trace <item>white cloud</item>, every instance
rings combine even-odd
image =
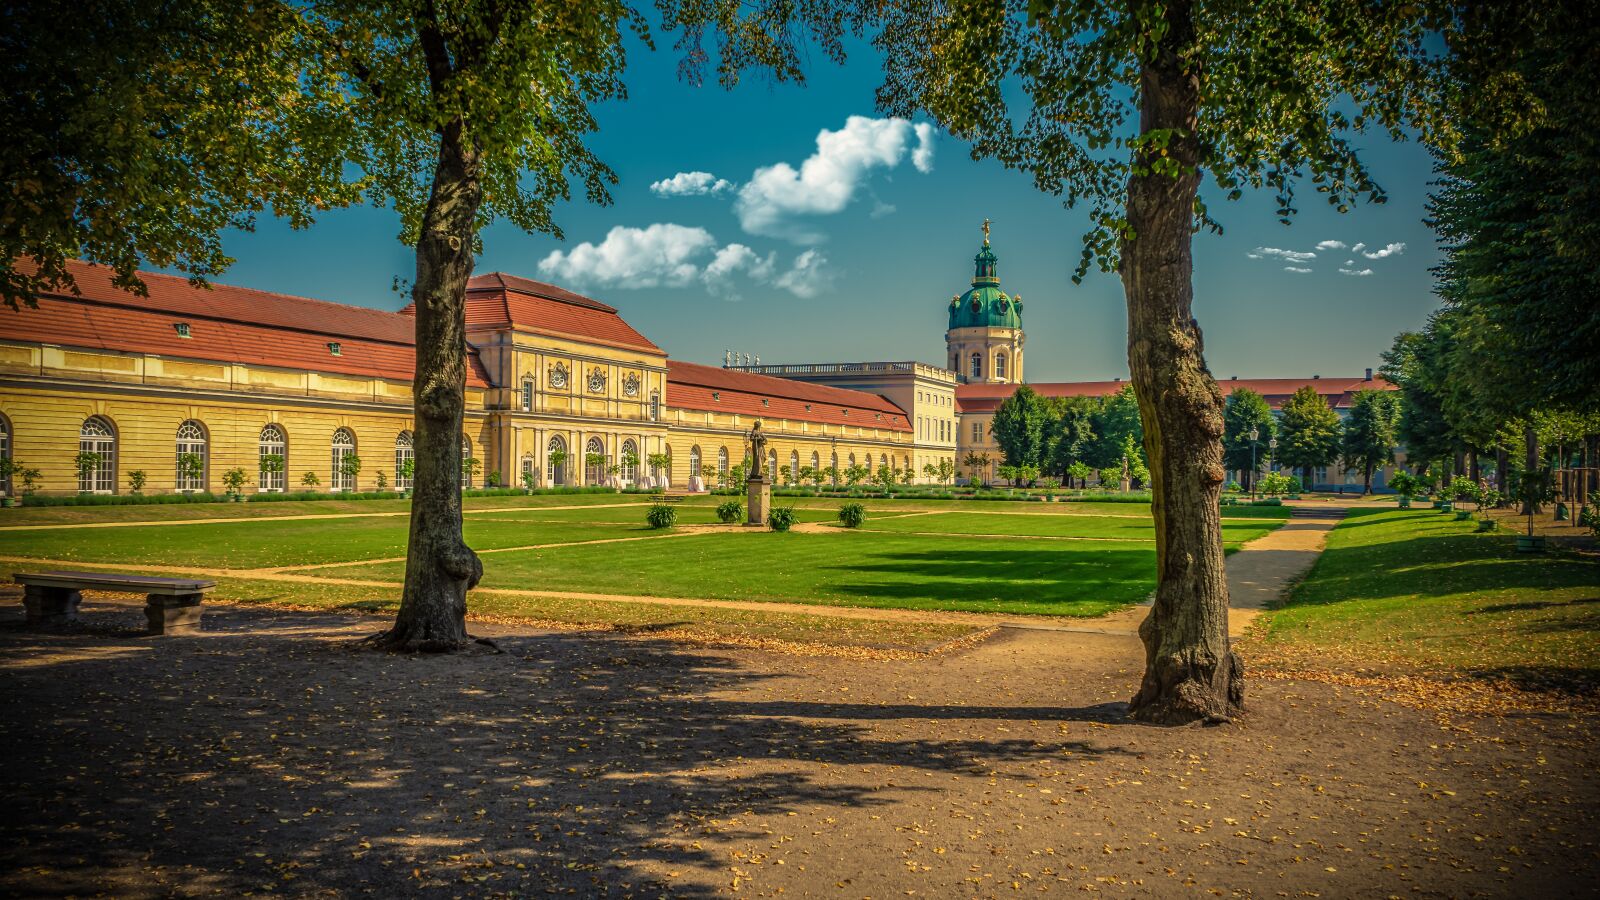
[[[1321,251],[1336,249],[1346,249],[1348,245],[1344,242],[1337,240],[1323,240],[1315,245],[1315,249]]]
[[[1374,252],[1362,252],[1362,256],[1368,259],[1382,259],[1393,255],[1397,255],[1403,252],[1406,246],[1403,242],[1393,242],[1388,244],[1384,247]]]
[[[1353,252],[1361,252],[1367,245],[1363,242],[1359,242],[1349,249]]]
[[[621,226],[613,227],[600,244],[584,242],[565,252],[554,250],[538,263],[539,273],[560,281],[622,288],[681,287],[700,277],[700,267],[694,260],[715,248],[715,239],[705,229],[658,222],[643,229]]]
[[[1341,267],[1338,271],[1342,274],[1352,276],[1369,276],[1374,274],[1374,270],[1370,268],[1356,270],[1354,269]]]
[[[821,130],[816,138],[816,151],[796,168],[785,161],[757,169],[738,193],[735,209],[742,227],[748,233],[786,238],[801,243],[818,243],[824,236],[793,221],[797,217],[835,214],[848,206],[873,170],[895,168],[910,154],[912,165],[923,174],[932,171],[934,128],[926,123],[914,124],[905,119],[850,116],[840,131]]]
[[[600,243],[583,242],[566,251],[553,251],[537,264],[542,276],[576,286],[633,289],[703,285],[712,293],[730,299],[739,299],[734,277],[739,274],[755,283],[771,285],[803,298],[815,297],[831,283],[826,257],[814,249],[799,254],[789,269],[779,273],[775,251],[762,256],[746,244],[732,243],[721,246],[706,229],[661,222],[644,228],[614,226]]]
[[[671,197],[694,196],[721,193],[732,189],[734,185],[727,180],[717,178],[711,173],[700,171],[678,173],[670,178],[655,182],[650,185],[650,191],[662,197]]]
[[[1347,266],[1354,266],[1354,259],[1347,259],[1344,265]]]
[[[1316,258],[1317,254],[1313,252],[1307,252],[1295,251],[1277,248],[1258,247],[1248,254],[1252,258],[1259,259],[1267,257],[1274,257],[1287,262],[1305,262]]]
[[[1302,274],[1309,273],[1313,271],[1311,268],[1298,267],[1294,266],[1285,266],[1284,270],[1289,272]]]
[[[801,298],[813,298],[831,285],[831,274],[827,267],[827,258],[817,249],[808,249],[797,256],[791,268],[776,279],[775,284]]]

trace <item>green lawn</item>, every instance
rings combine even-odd
[[[901,515],[897,518],[869,517],[863,528],[867,530],[889,532],[936,532],[948,534],[974,534],[1098,538],[1153,541],[1155,536],[1153,525],[1148,519],[1110,518],[1070,515],[1027,515],[963,512],[936,512],[924,515]],[[1281,525],[1280,518],[1228,518],[1223,521],[1224,542],[1236,545],[1264,535]]]
[[[405,499],[375,500],[328,500],[312,501],[277,501],[234,503],[212,502],[107,506],[18,507],[0,510],[0,526],[52,525],[101,522],[167,521],[201,519],[262,518],[317,515],[384,514],[406,516],[411,502]],[[641,495],[595,494],[550,494],[546,495],[516,495],[463,498],[464,509],[468,511],[504,508],[578,506],[626,503],[648,505],[648,498]]]
[[[1473,521],[1459,522],[1431,510],[1356,510],[1331,533],[1328,548],[1285,608],[1265,615],[1260,645],[1275,656],[1301,658],[1314,666],[1328,658],[1339,663],[1364,662],[1405,670],[1456,671],[1513,679],[1600,680],[1600,563],[1570,554],[1517,554],[1511,533],[1475,534]]]
[[[818,534],[729,533],[688,536],[668,540],[509,552],[486,559],[483,587],[746,600],[1078,616],[1097,616],[1143,599],[1153,588],[1154,548],[1150,543],[1094,542],[1025,542],[981,538],[840,531]],[[323,576],[395,581],[404,575],[399,563],[319,569]]]
[[[0,532],[0,555],[111,563],[125,561],[216,568],[259,568],[405,556],[409,521],[404,517],[379,518],[313,519],[95,528],[30,529]],[[469,543],[480,550],[548,543],[587,540],[647,533],[639,512],[633,525],[617,523],[551,522],[537,517],[549,514],[506,513],[465,518],[464,532]]]

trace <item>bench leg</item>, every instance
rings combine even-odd
[[[81,592],[69,588],[29,585],[25,587],[24,602],[27,624],[36,626],[61,624],[76,620],[81,597]]]
[[[203,594],[177,595],[152,595],[147,596],[146,613],[148,625],[148,633],[154,635],[165,635],[194,633],[199,631],[202,613]]]

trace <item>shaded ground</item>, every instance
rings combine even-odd
[[[647,637],[506,631],[496,635],[506,654],[443,659],[380,656],[343,649],[339,642],[379,624],[330,615],[216,607],[197,638],[136,638],[137,607],[90,603],[78,634],[23,633],[15,606],[0,612],[0,742],[9,815],[0,829],[0,893],[49,896],[104,891],[126,896],[265,893],[459,896],[549,892],[585,896],[995,896],[1083,889],[1149,897],[1232,892],[1271,896],[1570,896],[1591,892],[1600,867],[1592,824],[1600,781],[1595,719],[1544,714],[1438,723],[1433,715],[1296,681],[1252,682],[1248,719],[1220,729],[1155,729],[1122,722],[1141,656],[1133,637],[1010,630],[972,650],[903,662],[859,661],[698,649]]]

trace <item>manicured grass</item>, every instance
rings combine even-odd
[[[862,529],[886,532],[936,532],[948,534],[976,534],[1145,540],[1154,541],[1155,535],[1153,524],[1147,519],[1094,517],[1070,515],[1022,515],[998,513],[937,512],[924,515],[902,515],[897,518],[869,517]],[[1264,535],[1280,525],[1282,520],[1253,518],[1230,519],[1223,521],[1223,537],[1225,542],[1236,545]]]
[[[58,525],[103,522],[129,522],[367,514],[408,515],[410,506],[408,499],[344,501],[338,500],[225,503],[191,503],[150,505],[63,507],[17,507],[0,510],[0,526]],[[465,498],[462,505],[466,511],[528,507],[588,506],[625,503],[647,505],[647,497],[633,494],[551,494]]]
[[[1278,658],[1302,658],[1309,664],[1358,662],[1403,669],[1467,672],[1516,679],[1600,680],[1600,563],[1568,554],[1518,554],[1511,533],[1475,534],[1473,521],[1460,522],[1430,510],[1356,509],[1331,533],[1327,550],[1284,608],[1265,615],[1261,646]]]
[[[1110,542],[1024,542],[1000,539],[839,531],[820,534],[719,533],[631,543],[497,553],[487,564],[482,587],[573,591],[593,593],[813,603],[838,605],[1078,616],[1097,616],[1143,599],[1153,588],[1153,544]],[[394,581],[404,574],[398,563],[319,569],[324,576]]]
[[[398,557],[405,556],[409,521],[403,517],[320,520],[275,520],[105,528],[34,529],[0,532],[0,555],[97,562],[121,562],[240,569]],[[464,533],[472,547],[488,549],[646,534],[641,510],[637,515],[638,525],[543,521],[524,512],[465,518]]]

